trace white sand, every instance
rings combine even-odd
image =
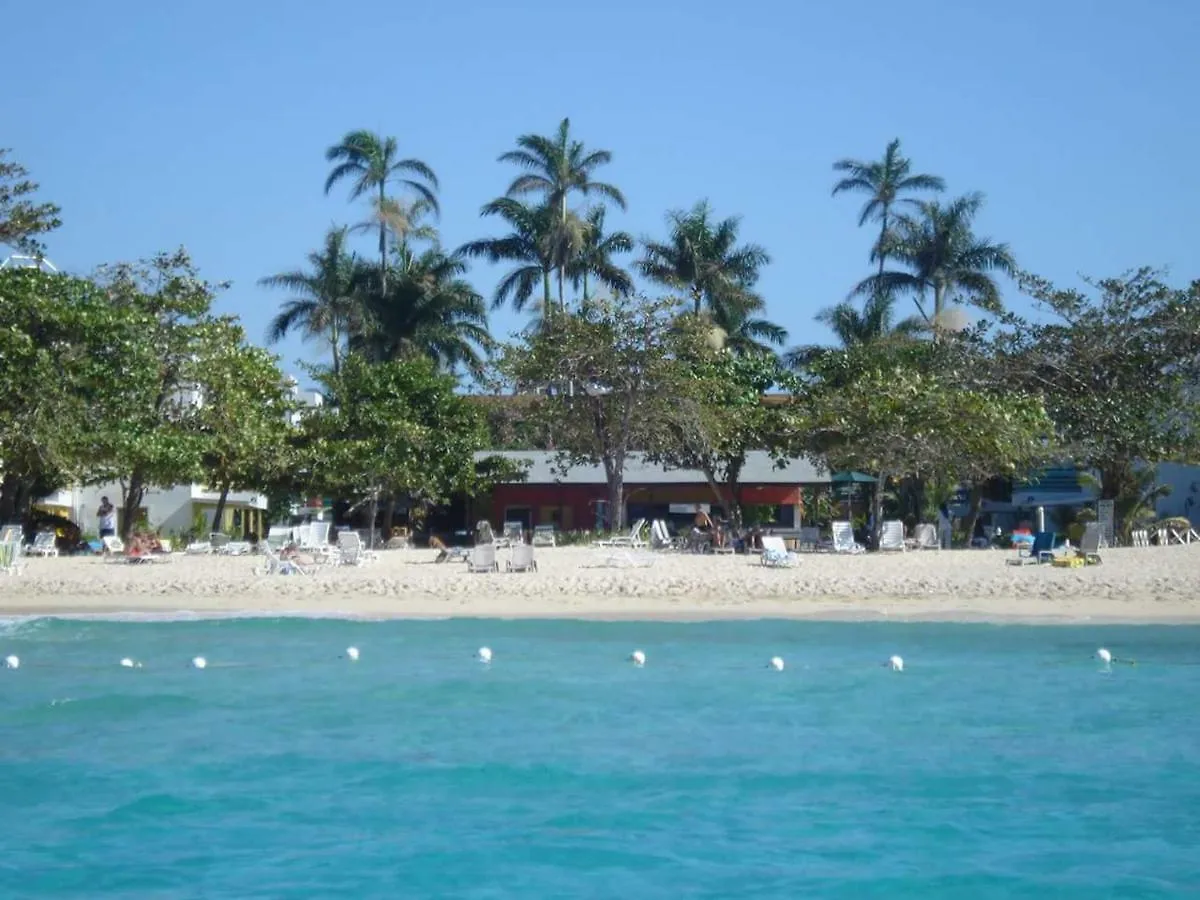
[[[434,551],[380,551],[378,559],[359,568],[324,569],[312,577],[255,575],[261,557],[174,556],[146,566],[114,563],[95,558],[29,559],[22,575],[0,577],[0,614],[63,613],[296,613],[317,616],[414,617],[677,618],[681,619],[760,618],[1015,620],[1029,622],[1200,622],[1200,544],[1189,546],[1106,549],[1103,564],[1080,569],[1055,569],[1048,565],[1005,565],[1014,554],[997,551],[931,551],[847,557],[824,553],[802,553],[792,569],[763,569],[756,557],[637,552],[631,555],[640,567],[599,548],[538,548],[539,571],[519,575],[503,571],[506,551],[499,551],[500,574],[470,575],[462,562],[433,564]]]
[[[377,560],[362,567],[325,569],[311,577],[254,575],[262,557],[175,556],[150,565],[131,565],[92,558],[29,559],[23,575],[0,577],[0,615],[98,613],[296,614],[377,617],[536,617],[717,619],[775,617],[838,619],[894,619],[1074,622],[1200,622],[1200,544],[1188,546],[1105,550],[1103,564],[1080,569],[1005,565],[1012,554],[998,551],[935,551],[849,556],[804,553],[790,570],[760,567],[757,557],[637,553],[634,558],[654,560],[649,567],[609,566],[611,551],[589,548],[538,548],[538,573],[468,574],[462,562],[433,564],[434,551],[381,551]]]

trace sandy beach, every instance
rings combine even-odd
[[[152,564],[134,565],[88,557],[29,559],[22,574],[0,577],[0,615],[73,614],[179,615],[284,614],[377,617],[520,617],[630,619],[794,618],[1044,622],[1200,622],[1200,549],[1200,545],[1105,550],[1103,564],[1076,569],[1006,565],[1011,553],[996,551],[935,551],[847,556],[802,553],[789,569],[762,567],[755,556],[708,556],[641,552],[626,554],[595,548],[549,548],[537,550],[538,573],[503,572],[506,551],[500,550],[501,573],[469,574],[462,562],[436,563],[434,550],[389,550],[361,567],[326,568],[309,577],[256,575],[263,558],[175,555]]]

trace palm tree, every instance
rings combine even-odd
[[[846,173],[835,185],[832,192],[834,196],[846,191],[866,194],[868,198],[860,214],[859,227],[872,220],[880,222],[880,236],[872,252],[872,259],[878,259],[880,275],[884,271],[886,259],[885,237],[888,233],[893,207],[897,202],[912,203],[918,202],[902,195],[918,191],[930,191],[939,192],[945,189],[944,181],[939,177],[926,174],[911,174],[911,160],[901,155],[899,139],[894,139],[888,145],[882,160],[869,162],[844,158],[833,165],[835,171]]]
[[[1002,310],[999,288],[992,274],[998,272],[1011,276],[1016,273],[1016,264],[1007,244],[976,237],[972,229],[974,217],[984,203],[983,194],[973,193],[956,199],[944,206],[936,202],[920,202],[917,215],[899,216],[887,238],[886,256],[905,265],[910,271],[885,271],[865,279],[854,289],[853,294],[913,293],[920,316],[930,326],[942,321],[948,302],[970,304],[991,312]],[[927,312],[922,302],[931,293],[933,300],[932,312]]]
[[[492,263],[516,263],[517,267],[502,278],[495,291],[492,306],[497,308],[510,301],[517,312],[522,311],[540,284],[543,292],[543,313],[551,307],[550,273],[554,270],[555,253],[554,240],[556,215],[548,206],[532,206],[504,196],[487,204],[482,208],[481,215],[499,217],[511,227],[511,232],[501,237],[483,239],[467,243],[458,249],[455,256],[486,259]]]
[[[603,206],[591,207],[583,221],[581,246],[567,263],[566,271],[573,287],[578,290],[582,287],[581,299],[585,304],[589,299],[589,276],[593,277],[616,295],[629,295],[634,287],[632,279],[627,271],[613,261],[613,255],[632,252],[635,240],[627,232],[619,231],[606,234],[604,229],[606,210]]]
[[[402,243],[419,240],[437,243],[439,239],[437,227],[426,222],[426,218],[433,212],[433,208],[423,199],[416,199],[407,203],[403,199],[371,197],[371,215],[365,220],[351,227],[351,233],[360,233],[381,228],[392,235],[395,242]]]
[[[771,261],[766,251],[756,244],[737,245],[740,218],[732,217],[715,222],[707,201],[701,201],[689,211],[673,211],[667,215],[671,233],[667,243],[646,241],[645,256],[637,265],[641,273],[651,280],[688,293],[697,315],[706,308],[715,313],[726,307],[753,310],[761,307],[761,301],[752,291],[762,267]]]
[[[296,270],[262,278],[258,284],[271,288],[283,288],[298,295],[285,301],[268,328],[268,341],[277,342],[298,327],[307,338],[324,337],[331,345],[333,374],[340,372],[342,339],[353,327],[358,306],[356,270],[360,261],[346,249],[347,229],[343,227],[329,230],[323,248],[308,255],[310,271]]]
[[[715,328],[720,330],[725,348],[736,355],[773,354],[786,343],[788,332],[781,326],[762,318],[757,318],[752,314],[758,310],[734,305],[724,305],[709,313],[704,313]]]
[[[409,189],[436,214],[439,210],[436,192],[438,181],[432,169],[422,161],[414,158],[398,159],[398,145],[394,137],[383,137],[365,130],[356,130],[346,134],[339,143],[326,150],[326,161],[337,163],[327,177],[325,184],[326,195],[338,183],[346,179],[352,179],[350,199],[354,200],[365,194],[376,193],[376,209],[382,214],[388,205],[387,186],[393,180]],[[381,214],[379,225],[380,277],[386,279],[388,225]],[[397,177],[408,174],[414,177]]]
[[[573,192],[585,196],[597,194],[614,203],[624,211],[627,205],[624,196],[619,189],[608,183],[592,180],[596,170],[612,161],[612,153],[606,150],[587,151],[581,141],[571,139],[569,118],[564,118],[553,136],[526,134],[517,138],[518,149],[506,152],[499,157],[499,161],[514,163],[526,171],[514,179],[506,191],[506,197],[519,199],[529,194],[541,194],[545,206],[555,211],[559,230],[569,229],[569,197]],[[565,308],[564,284],[566,263],[564,258],[557,264],[560,308]],[[568,239],[561,234],[556,242],[561,244]]]
[[[890,293],[871,293],[865,300],[861,310],[848,300],[819,311],[815,319],[831,329],[842,348],[850,348],[887,340],[914,338],[928,330],[928,325],[918,317],[911,317],[895,322],[895,299]],[[795,347],[785,355],[785,363],[794,368],[800,368],[827,352],[829,348],[815,345]]]
[[[392,274],[386,293],[370,292],[365,299],[365,327],[351,340],[355,349],[376,360],[393,359],[415,354],[427,356],[449,371],[461,364],[476,376],[482,373],[483,357],[492,346],[484,300],[463,277],[468,267],[463,260],[435,248],[416,254],[403,245],[397,254],[399,264]]]

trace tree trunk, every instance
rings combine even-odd
[[[217,533],[221,533],[221,525],[230,489],[230,485],[227,483],[222,485],[218,499],[217,505],[213,515],[211,528],[211,532]],[[240,536],[231,536],[236,540],[240,540]]]
[[[136,468],[130,478],[128,485],[123,487],[122,496],[122,513],[120,525],[120,536],[123,541],[129,540],[137,521],[137,517],[145,494],[146,486],[143,473]]]
[[[397,501],[394,494],[390,494],[385,505],[383,523],[383,533],[385,542],[390,540],[393,527],[394,527],[394,517]]]
[[[0,524],[9,524],[19,521],[18,517],[19,513],[18,499],[20,492],[20,481],[17,476],[11,473],[5,473],[0,488]]]
[[[544,291],[543,314],[543,322],[549,321],[553,315],[551,280],[550,267],[543,267],[543,285]]]
[[[877,250],[879,257],[879,266],[878,273],[881,279],[885,269],[886,255],[884,249],[884,242],[887,235],[888,225],[888,217],[889,211],[886,206],[882,209],[881,224],[881,230]]]
[[[969,504],[968,513],[965,525],[967,546],[970,547],[973,539],[976,525],[979,518],[983,496],[984,481],[972,482],[969,494]]]
[[[560,311],[565,313],[566,309],[565,303],[564,280],[563,268],[560,263],[558,274],[558,291],[559,307]]]
[[[374,550],[375,545],[376,521],[378,513],[378,489],[373,489],[369,506],[369,526],[368,549]]]
[[[620,532],[624,526],[624,495],[623,472],[624,459],[620,460],[605,460],[605,466],[608,482],[609,526],[610,532]]]
[[[726,473],[726,487],[729,498],[727,510],[731,528],[734,532],[740,532],[743,520],[743,513],[741,497],[740,474],[742,463],[728,465]]]
[[[340,373],[340,331],[336,318],[331,325],[331,341],[333,374],[336,376]]]
[[[380,284],[381,282],[381,296],[386,294],[386,271],[387,243],[386,239],[387,227],[384,217],[384,206],[386,201],[385,190],[385,185],[380,182],[379,189],[380,232],[379,243],[379,249],[381,257]]]
[[[880,538],[882,530],[882,514],[883,498],[888,476],[886,472],[880,471],[872,498],[871,513],[871,528],[869,534],[870,550],[878,550],[880,545]]]

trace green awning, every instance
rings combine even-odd
[[[833,474],[830,479],[832,484],[875,484],[878,479],[874,476],[860,472],[850,471]]]

